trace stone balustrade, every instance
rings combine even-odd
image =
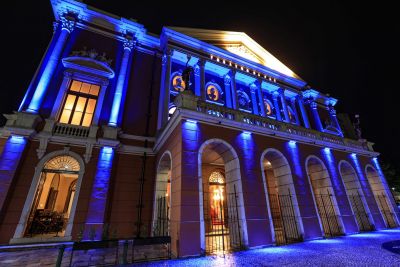
[[[88,127],[79,126],[68,124],[57,123],[54,127],[53,130],[53,134],[56,135],[68,136],[72,137],[85,138],[89,137],[90,128]]]
[[[254,126],[266,128],[266,132],[272,133],[293,135],[293,139],[308,139],[307,141],[311,143],[319,141],[352,148],[362,150],[373,152],[372,143],[353,140],[339,136],[330,133],[322,132],[312,129],[302,127],[297,125],[275,120],[271,118],[252,114],[203,101],[198,97],[194,95],[189,91],[185,91],[176,97],[175,102],[177,108],[195,111],[215,117],[244,123]]]

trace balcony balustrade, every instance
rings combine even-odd
[[[177,96],[175,100],[175,104],[178,109],[195,111],[212,117],[217,118],[244,123],[253,126],[265,128],[265,134],[272,134],[283,135],[294,140],[302,140],[311,143],[315,143],[317,140],[335,145],[347,147],[359,150],[374,152],[372,148],[372,143],[359,141],[341,137],[333,134],[321,132],[296,125],[275,120],[267,117],[251,114],[238,110],[236,110],[203,101],[198,97],[189,92],[185,91]]]

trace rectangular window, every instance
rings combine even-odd
[[[100,86],[79,81],[73,80],[69,89],[64,103],[59,121],[61,123],[90,127],[92,121],[97,102],[98,95],[100,90]]]

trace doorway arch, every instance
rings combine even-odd
[[[171,179],[172,161],[172,157],[170,151],[165,151],[162,155],[158,163],[157,168],[156,178],[154,199],[153,204],[153,215],[152,230],[151,232],[152,236],[170,236],[170,225],[171,203]]]
[[[268,205],[270,222],[272,233],[273,241],[278,245],[302,241],[303,232],[303,228],[296,194],[291,171],[290,166],[285,156],[279,151],[275,149],[269,148],[262,153],[261,160],[261,166],[264,189],[266,200]]]
[[[305,165],[306,165],[307,176],[312,190],[311,190],[316,208],[321,227],[325,237],[330,237],[342,235],[344,234],[344,226],[341,217],[340,212],[334,191],[332,185],[329,173],[325,165],[322,160],[312,154],[311,156],[307,157]]]
[[[355,170],[348,161],[341,160],[339,163],[339,171],[343,181],[348,199],[360,231],[369,231],[374,230],[373,224],[373,219],[371,215],[370,211],[363,193],[362,188]]]
[[[377,170],[369,164],[365,168],[365,172],[373,194],[377,204],[382,216],[383,217],[387,227],[392,228],[397,227],[398,223],[396,218],[395,211],[392,206],[389,198],[391,197],[385,189],[385,187]]]
[[[41,159],[35,169],[35,173],[26,199],[22,213],[13,238],[9,243],[17,243],[21,240],[28,238],[34,242],[35,238],[42,241],[53,240],[70,240],[74,220],[75,212],[79,196],[83,175],[85,171],[85,165],[83,159],[77,154],[67,149],[55,151],[48,154]],[[69,196],[70,186],[75,183],[73,197]],[[42,225],[43,221],[51,222]],[[54,237],[54,232],[61,228],[61,231],[56,232]],[[40,235],[40,229],[45,230]],[[31,224],[35,221],[34,225]]]
[[[200,245],[202,250],[209,254],[232,250],[239,250],[248,245],[246,218],[245,214],[240,167],[240,163],[236,152],[230,144],[223,140],[219,139],[211,139],[204,142],[199,149],[198,160],[199,201],[200,211]],[[212,206],[216,202],[220,208],[215,209],[216,205]]]

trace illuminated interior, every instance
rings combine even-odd
[[[43,168],[39,182],[32,205],[31,211],[29,215],[25,236],[63,236],[69,219],[76,190],[76,185],[80,168],[79,163],[73,158],[69,156],[58,156],[48,161]]]
[[[73,80],[70,87],[65,100],[59,122],[62,123],[82,126],[89,127],[91,124],[96,106],[97,100],[99,93],[100,87],[96,85]]]

